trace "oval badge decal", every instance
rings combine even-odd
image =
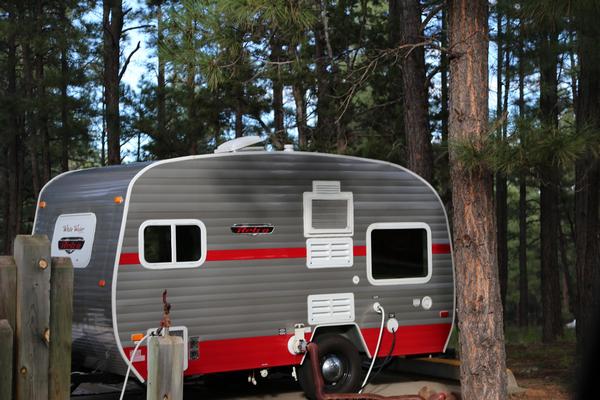
[[[274,230],[274,226],[271,224],[235,224],[231,226],[231,232],[235,234],[254,235],[260,235],[271,234]]]

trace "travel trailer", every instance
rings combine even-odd
[[[321,363],[328,391],[344,392],[359,389],[362,377],[361,358],[444,353],[454,323],[454,273],[447,216],[437,193],[426,181],[404,167],[381,161],[345,156],[295,151],[267,151],[250,146],[260,139],[247,137],[225,143],[213,154],[66,172],[51,180],[40,193],[33,233],[49,235],[53,256],[70,256],[75,267],[73,333],[74,365],[123,375],[131,359],[133,372],[142,383],[147,373],[145,345],[134,353],[136,340],[158,326],[162,317],[162,291],[168,290],[172,323],[171,334],[183,335],[185,346],[185,376],[192,376],[244,370],[266,373],[272,368],[287,366],[297,372],[302,385],[307,386],[310,364],[303,359],[302,340],[316,341],[325,350]]]

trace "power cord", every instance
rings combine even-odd
[[[385,312],[383,307],[378,303],[374,303],[373,307],[375,311],[381,314],[381,322],[380,331],[375,351],[373,355],[371,364],[362,385],[358,393],[362,393],[367,384],[372,370],[374,365],[380,348],[385,322]]]

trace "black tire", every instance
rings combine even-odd
[[[333,362],[338,366],[328,377],[321,370],[325,384],[324,393],[352,393],[357,392],[360,388],[362,375],[361,360],[359,353],[354,344],[344,337],[338,334],[325,334],[317,337],[314,341],[318,347],[321,369],[326,361]],[[308,353],[305,360],[299,368],[298,373],[298,379],[301,387],[308,399],[315,400],[315,391],[314,382],[311,365]]]

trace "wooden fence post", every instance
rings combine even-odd
[[[17,268],[13,256],[0,256],[0,319],[6,319],[14,331],[15,324],[16,308],[16,290]]]
[[[69,400],[70,396],[71,350],[73,287],[73,267],[70,257],[53,257],[51,264],[50,291],[50,330],[51,334],[49,346],[49,400]]]
[[[12,400],[13,373],[13,331],[7,319],[0,319],[0,399]]]
[[[48,400],[49,343],[50,333],[49,328],[50,304],[50,243],[46,235],[17,235],[14,244],[14,258],[17,265],[16,316],[16,326],[15,331],[17,339],[16,356],[16,400]]]
[[[0,342],[0,399],[12,399],[13,388],[14,384],[14,367],[16,339],[14,333],[16,322],[16,290],[17,268],[13,256],[0,256],[0,319],[6,322],[2,327]],[[6,343],[8,339],[8,328],[10,328],[10,337],[11,343]],[[10,350],[7,348],[10,344]]]
[[[147,391],[147,400],[183,400],[183,354],[184,350],[183,339],[178,336],[153,336],[148,339],[148,368]]]

